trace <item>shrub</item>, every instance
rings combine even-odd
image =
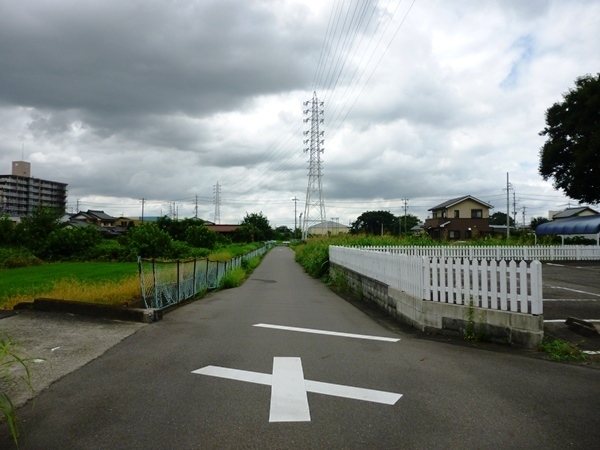
[[[28,250],[24,248],[0,248],[0,269],[7,269],[23,267],[35,266],[43,264],[42,260],[35,256]]]
[[[126,252],[129,258],[133,257],[134,260],[137,255],[147,258],[167,257],[172,254],[173,246],[173,242],[169,234],[162,230],[154,223],[150,223],[141,226],[128,229],[127,233],[119,238],[119,242],[126,247]]]
[[[97,229],[91,226],[86,227],[66,228],[62,228],[51,232],[46,240],[43,253],[46,257],[56,260],[66,258],[86,257],[90,250],[102,241],[102,237]]]
[[[206,248],[210,249],[214,248],[217,241],[218,236],[216,232],[210,230],[204,225],[197,225],[191,226],[186,230],[186,241],[190,246],[202,248]]]

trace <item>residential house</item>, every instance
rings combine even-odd
[[[550,215],[551,220],[565,219],[568,218],[581,217],[585,216],[598,215],[598,211],[596,211],[589,207],[578,207],[574,208],[568,208],[564,210],[559,212],[551,211],[549,215]]]
[[[428,210],[432,212],[432,217],[425,220],[424,229],[432,238],[436,239],[463,240],[490,234],[489,211],[493,206],[470,195],[461,197],[453,198]]]
[[[80,212],[71,215],[68,219],[68,226],[78,227],[85,226],[94,226],[104,235],[110,237],[118,236],[125,233],[128,225],[132,220],[125,217],[114,217],[107,214],[103,211],[97,210],[89,210],[85,212]],[[66,216],[62,218],[65,220]]]

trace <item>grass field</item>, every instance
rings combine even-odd
[[[68,262],[48,264],[32,267],[0,270],[0,309],[12,309],[16,303],[31,301],[35,298],[40,297],[97,302],[112,304],[122,304],[140,295],[137,263],[78,263]]]

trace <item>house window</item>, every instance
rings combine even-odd
[[[441,216],[442,218],[446,218],[446,211],[442,211],[442,215]]]
[[[469,229],[465,231],[465,238],[467,239],[471,239],[472,237],[472,231],[473,230]]]
[[[472,209],[471,212],[471,218],[482,218],[483,216],[483,210],[481,209]]]
[[[433,212],[432,214],[432,218],[435,218],[433,219],[437,218],[437,212]]]
[[[454,210],[454,218],[458,218],[460,217],[459,210]]]
[[[448,238],[451,239],[459,239],[460,237],[460,231],[456,230],[449,230],[448,233]]]

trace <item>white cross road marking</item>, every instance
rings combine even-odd
[[[310,413],[302,366],[300,358],[274,358],[272,379],[270,413],[269,422],[297,422],[310,421]]]
[[[290,331],[294,331],[308,333],[353,338],[371,340],[390,342],[396,342],[400,340],[399,338],[392,338],[376,336],[365,335],[348,333],[336,332],[322,330],[303,328],[285,326],[266,324],[254,324],[253,326],[258,327]]]
[[[272,375],[262,373],[225,368],[216,366],[209,366],[193,371],[191,373],[271,386],[271,405],[269,422],[289,422],[310,421],[310,412],[306,393],[308,392],[390,405],[394,405],[402,396],[401,394],[321,382],[304,379],[301,358],[293,357],[274,357]]]

